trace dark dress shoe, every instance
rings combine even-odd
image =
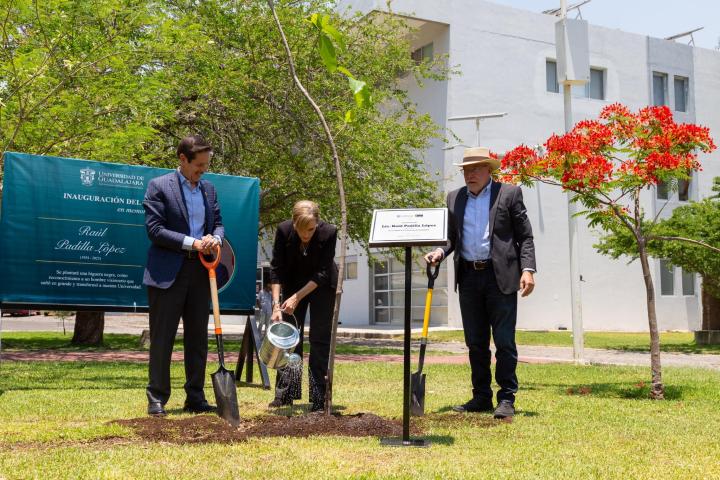
[[[147,411],[148,415],[152,416],[161,417],[166,415],[166,411],[164,410],[163,405],[159,402],[149,402]]]
[[[456,412],[464,413],[467,412],[489,412],[493,410],[493,405],[492,400],[471,399],[471,400],[465,403],[465,404],[453,406],[452,409]]]
[[[494,412],[494,418],[498,419],[502,419],[514,416],[515,412],[514,406],[512,402],[508,400],[501,400],[498,405]]]
[[[209,404],[207,401],[204,400],[198,403],[189,403],[187,402],[184,404],[183,411],[189,413],[193,413],[197,414],[213,412],[216,411],[216,407]]]
[[[268,404],[269,409],[270,408],[278,408],[284,406],[291,406],[293,402],[291,401],[293,400],[284,401],[280,398],[276,398]]]

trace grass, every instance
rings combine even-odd
[[[121,334],[105,334],[103,346],[96,347],[79,347],[70,344],[71,333],[65,334],[50,332],[5,332],[2,336],[2,350],[38,350],[79,351],[136,351],[147,350],[139,346],[139,335]],[[610,332],[585,332],[585,347],[633,352],[649,352],[649,333]],[[720,345],[699,346],[695,344],[693,334],[689,332],[662,332],[661,337],[661,352],[720,354]],[[521,331],[516,334],[517,344],[523,345],[572,346],[572,333],[567,331]],[[387,354],[402,355],[402,345],[398,343],[397,347],[391,346],[378,346],[339,344],[336,351],[340,354],[383,355]],[[463,332],[459,330],[430,332],[430,342],[464,342]],[[241,341],[225,339],[225,350],[231,352],[240,351]],[[182,351],[182,338],[177,338],[175,344],[175,350]],[[216,351],[215,341],[211,339],[209,343],[210,351]],[[400,340],[403,336],[396,336],[394,340]],[[443,352],[432,352],[437,355]]]
[[[588,348],[593,348],[639,352],[649,352],[649,333],[642,332],[638,333],[620,332],[585,332],[584,339],[584,345]],[[695,344],[693,332],[663,332],[660,339],[661,345],[661,351],[670,352],[720,354],[720,345],[702,346]],[[516,333],[517,344],[523,345],[572,346],[573,342],[572,332],[566,331],[520,331]],[[463,332],[459,330],[453,331],[430,332],[430,341],[438,342],[445,341],[453,341],[464,342]]]
[[[94,347],[90,346],[77,346],[70,343],[72,336],[71,332],[65,335],[53,332],[5,332],[2,336],[2,351],[43,350],[53,350],[65,352],[75,351],[90,352],[129,351],[146,351],[147,349],[140,346],[140,336],[128,334],[104,334],[103,339],[103,345]],[[392,354],[399,355],[403,354],[402,345],[396,347],[337,344],[337,354],[383,355]],[[224,346],[226,352],[239,352],[241,345],[241,341],[224,339]],[[174,351],[183,351],[183,339],[178,337],[175,341]],[[215,340],[209,339],[209,350],[213,352],[217,350]],[[306,342],[305,349],[310,348]]]
[[[517,402],[518,414],[512,424],[493,422],[485,413],[459,417],[449,411],[451,405],[467,400],[469,393],[469,370],[468,366],[427,365],[426,417],[419,421],[432,445],[429,449],[400,449],[381,446],[377,438],[312,437],[308,438],[265,438],[238,444],[173,445],[144,443],[123,427],[108,424],[111,420],[144,416],[146,402],[143,389],[147,380],[146,365],[139,363],[35,362],[1,362],[0,367],[0,478],[197,478],[199,471],[204,478],[291,478],[298,479],[337,478],[511,478],[515,479],[558,478],[720,478],[720,442],[716,441],[720,425],[720,371],[668,367],[664,371],[668,400],[648,401],[647,368],[520,364],[518,370],[521,386]],[[343,413],[370,412],[395,419],[401,416],[402,365],[382,362],[338,363],[335,388],[335,405],[344,407]],[[255,388],[240,388],[238,394],[242,417],[264,415],[272,393]],[[173,418],[181,418],[183,364],[172,364],[173,394],[168,405]],[[213,398],[208,384],[207,396]]]

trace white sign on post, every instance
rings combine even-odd
[[[446,208],[425,208],[421,209],[392,209],[374,210],[373,215],[369,243],[370,247],[434,246],[445,245],[447,241],[447,226],[448,212]]]

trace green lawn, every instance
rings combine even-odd
[[[64,334],[52,332],[7,332],[2,334],[2,349],[8,351],[37,350],[54,350],[66,352],[72,351],[95,352],[120,351],[142,351],[147,349],[141,348],[139,342],[140,336],[127,334],[105,334],[103,346],[96,347],[79,347],[71,344],[72,333]],[[343,354],[379,355],[394,354],[403,354],[402,345],[397,348],[390,347],[338,344],[336,353]],[[239,352],[241,345],[241,341],[233,340],[224,340],[225,352]],[[183,351],[182,337],[175,340],[175,351]],[[213,353],[217,350],[214,338],[209,340],[209,348]],[[305,347],[310,348],[306,343]]]
[[[608,332],[586,332],[584,336],[584,345],[588,348],[594,348],[642,352],[649,351],[649,333]],[[689,332],[662,332],[661,337],[661,350],[667,352],[700,353],[720,354],[720,345],[702,346],[695,345],[693,333]],[[516,334],[517,344],[525,345],[572,346],[573,342],[572,333],[568,331],[521,331]],[[448,331],[430,332],[430,341],[455,341],[464,342],[463,331]]]
[[[449,411],[450,406],[468,399],[469,371],[468,366],[427,365],[427,415],[420,424],[433,444],[430,449],[400,449],[381,446],[377,438],[312,437],[308,438],[264,438],[237,444],[176,445],[145,443],[124,427],[108,424],[111,420],[144,416],[147,366],[140,363],[1,362],[0,367],[0,478],[263,478],[317,479],[322,478],[510,478],[514,479],[599,478],[720,478],[720,443],[716,432],[720,431],[720,372],[700,369],[664,369],[668,401],[647,401],[648,368],[519,364],[518,371],[521,387],[517,402],[518,414],[513,424],[494,422],[485,413],[461,417]],[[336,378],[335,403],[346,413],[371,412],[387,417],[401,417],[402,365],[382,362],[339,363]],[[265,406],[272,396],[269,391],[242,387],[238,394],[243,418],[267,414]],[[172,418],[181,418],[183,364],[174,362],[172,369],[174,393],[168,406]],[[207,396],[212,399],[212,390],[208,382]]]

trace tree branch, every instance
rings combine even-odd
[[[653,235],[648,237],[648,240],[654,240],[675,241],[688,243],[706,248],[720,254],[720,248],[715,247],[704,242],[696,240],[683,237],[671,236],[659,236]]]

